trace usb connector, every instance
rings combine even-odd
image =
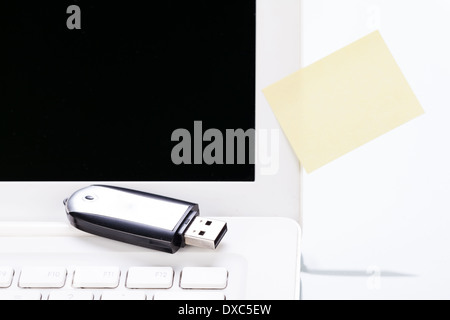
[[[216,249],[219,244],[227,231],[227,224],[224,222],[203,217],[197,216],[190,225],[184,234],[185,242],[188,245],[200,247],[205,248]]]

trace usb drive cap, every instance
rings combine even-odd
[[[217,247],[228,230],[226,222],[211,219],[198,216],[197,215],[184,234],[185,243],[188,245],[200,247],[205,248],[216,249]]]

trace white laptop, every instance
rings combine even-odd
[[[72,7],[34,3],[28,5],[2,4],[2,18],[9,27],[2,31],[8,44],[0,83],[6,88],[1,114],[0,209],[0,299],[230,299],[300,299],[300,166],[261,92],[263,88],[297,70],[300,65],[300,2],[296,0],[245,0],[234,4],[205,2],[196,5],[210,10],[201,11],[184,2],[153,5],[146,11],[141,5],[123,4],[121,8],[100,4]],[[78,190],[93,184],[102,184],[139,190],[200,204],[200,215],[227,221],[229,231],[216,250],[187,247],[172,255],[90,235],[69,226],[62,201]],[[171,140],[170,131],[186,128],[196,140],[195,121],[202,121],[203,130],[256,129],[255,164],[209,166],[197,158],[199,147],[192,143],[192,164],[175,165],[171,160],[171,150],[178,144]],[[207,67],[200,65],[205,59]]]

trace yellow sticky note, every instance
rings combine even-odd
[[[379,32],[374,32],[354,43],[264,89],[264,93],[305,170],[311,172],[321,167],[366,143],[424,113],[422,108],[381,36]]]

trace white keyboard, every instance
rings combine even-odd
[[[300,227],[293,221],[280,218],[222,218],[228,222],[229,231],[216,251],[187,247],[173,255],[133,246],[83,233],[64,223],[0,223],[0,300],[243,300],[247,299],[256,300],[299,299],[300,273]]]

